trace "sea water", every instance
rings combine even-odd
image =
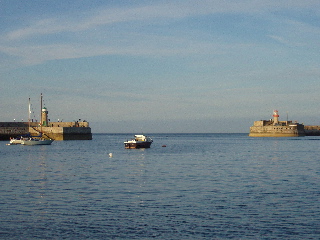
[[[92,141],[56,141],[48,146],[6,146],[6,142],[0,142],[1,159],[0,170],[0,239],[7,239],[320,239],[320,137],[282,138],[251,138],[244,134],[150,134],[154,141],[150,149],[125,149],[122,142],[134,136],[130,134],[94,134]]]

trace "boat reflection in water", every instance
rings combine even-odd
[[[135,135],[135,138],[131,140],[128,141],[128,140],[124,142],[124,145],[126,149],[130,149],[145,148],[150,148],[151,145],[153,141],[150,137],[143,135]]]

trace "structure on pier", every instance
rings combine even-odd
[[[273,119],[267,120],[254,121],[254,124],[250,128],[249,136],[254,137],[290,137],[311,136],[320,136],[320,126],[306,126],[295,121],[296,122],[285,120],[287,121],[279,121],[279,115],[278,110],[273,110]]]
[[[50,122],[48,116],[48,111],[46,107],[42,107],[42,93],[41,96],[41,113],[39,122],[33,122],[30,118],[30,102],[29,105],[29,117],[28,122],[0,122],[0,140],[8,140],[11,138],[15,138],[19,137],[23,135],[31,134],[33,136],[37,136],[41,133],[44,138],[56,140],[92,140],[92,136],[91,129],[87,121],[61,122]]]

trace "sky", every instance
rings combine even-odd
[[[31,98],[35,118],[40,115],[40,94],[43,93],[43,104],[48,108],[50,121],[62,121],[87,120],[94,133],[247,133],[254,121],[272,118],[273,110],[278,109],[281,121],[287,119],[310,125],[320,125],[320,0],[303,1],[299,0],[228,0],[135,0],[54,0],[0,0],[0,64],[1,122],[28,119],[28,98]]]

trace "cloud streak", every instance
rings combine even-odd
[[[71,32],[84,31],[101,26],[109,25],[128,22],[146,22],[162,20],[169,21],[182,18],[207,15],[219,13],[243,13],[254,14],[264,12],[269,12],[291,8],[307,8],[320,6],[319,1],[310,1],[306,2],[302,1],[237,1],[200,1],[195,2],[193,1],[178,1],[163,4],[129,8],[125,7],[121,8],[111,8],[91,10],[91,16],[87,17],[88,13],[81,14],[77,14],[79,17],[69,20],[67,16],[56,18],[43,19],[35,22],[29,27],[16,30],[8,33],[6,37],[9,40],[16,40],[39,35],[53,34],[63,32]]]
[[[181,35],[178,29],[161,34],[148,30],[152,25],[155,29],[171,25],[182,19],[193,18],[201,16],[210,16],[216,14],[244,14],[255,15],[268,20],[268,14],[277,11],[283,11],[287,9],[301,9],[320,6],[318,1],[259,1],[215,1],[204,0],[200,1],[176,1],[159,4],[131,7],[116,7],[101,9],[92,9],[86,12],[78,13],[70,17],[66,16],[53,17],[30,22],[30,26],[10,31],[1,37],[0,44],[0,51],[6,55],[20,58],[21,64],[28,65],[39,64],[51,60],[78,58],[113,54],[124,55],[136,55],[173,56],[177,54],[200,54],[209,53],[214,54],[221,49],[235,48],[237,45],[242,48],[241,42],[228,44],[223,42],[223,39],[219,40],[219,36],[212,35],[209,39],[200,40],[194,32],[189,35]],[[293,44],[298,46],[299,42],[295,43],[293,39],[307,31],[311,34],[319,34],[319,29],[300,22],[280,19],[283,25],[289,27],[289,33],[291,28],[296,30],[295,34],[287,36],[281,35],[281,29],[271,34],[265,36],[287,45]],[[50,37],[61,34],[68,40],[61,38],[55,39]],[[198,35],[203,36],[200,30]]]

